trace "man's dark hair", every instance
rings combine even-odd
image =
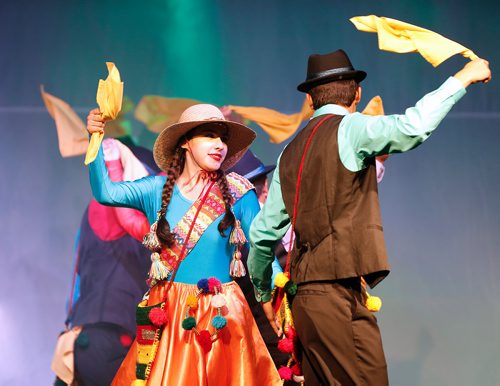
[[[308,92],[311,96],[313,102],[313,106],[315,110],[327,104],[337,104],[345,106],[350,106],[354,101],[358,84],[354,79],[350,79],[346,80],[340,80],[316,86],[309,90]]]

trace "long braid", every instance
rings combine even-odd
[[[218,229],[220,233],[223,238],[225,236],[224,231],[229,228],[234,226],[236,222],[235,217],[231,209],[233,201],[233,198],[229,190],[227,180],[224,171],[219,169],[217,172],[217,182],[221,190],[221,191],[225,205],[225,214],[222,220],[218,225]]]
[[[159,241],[162,247],[169,247],[173,245],[174,241],[174,233],[171,232],[170,226],[166,218],[166,212],[172,196],[173,188],[177,179],[182,172],[184,165],[185,157],[185,153],[184,149],[178,148],[172,160],[169,168],[167,172],[167,178],[162,191],[162,204],[159,215],[156,232]]]

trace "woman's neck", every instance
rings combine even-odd
[[[187,161],[183,171],[176,181],[178,187],[183,196],[193,201],[197,199],[202,193],[210,181],[214,176],[200,168],[198,165],[190,165]]]

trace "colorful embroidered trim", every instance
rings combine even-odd
[[[182,328],[187,331],[193,331],[196,335],[196,339],[203,349],[206,354],[211,350],[213,344],[217,339],[218,332],[227,325],[227,320],[222,314],[222,307],[226,306],[226,301],[221,294],[222,288],[221,282],[212,276],[211,278],[199,280],[197,284],[198,290],[195,295],[191,294],[187,296],[186,303],[186,316],[182,323]],[[216,330],[212,333],[208,332],[208,327],[204,330],[199,330],[197,327],[197,321],[190,313],[191,310],[197,309],[200,295],[213,295],[211,302],[212,307],[217,308],[217,314],[211,319],[211,325]]]
[[[254,185],[248,180],[244,177],[236,173],[233,172],[226,175],[226,179],[228,183],[228,187],[230,192],[233,197],[234,202],[235,202],[244,195],[247,191],[254,189]]]
[[[136,318],[137,328],[136,333],[137,348],[136,375],[137,381],[148,379],[160,340],[163,327],[167,321],[167,317],[164,302],[151,306],[147,306],[147,298],[139,304],[136,310]]]

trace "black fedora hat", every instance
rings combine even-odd
[[[346,53],[341,49],[334,52],[326,54],[316,54],[310,55],[308,60],[307,79],[296,88],[302,92],[307,92],[312,88],[318,85],[340,80],[353,79],[359,83],[367,76],[366,72],[354,69],[350,60]]]
[[[226,172],[234,172],[238,174],[243,176],[252,182],[256,180],[260,177],[267,174],[275,169],[276,165],[270,165],[266,166],[253,154],[251,150],[248,150],[236,164]]]

